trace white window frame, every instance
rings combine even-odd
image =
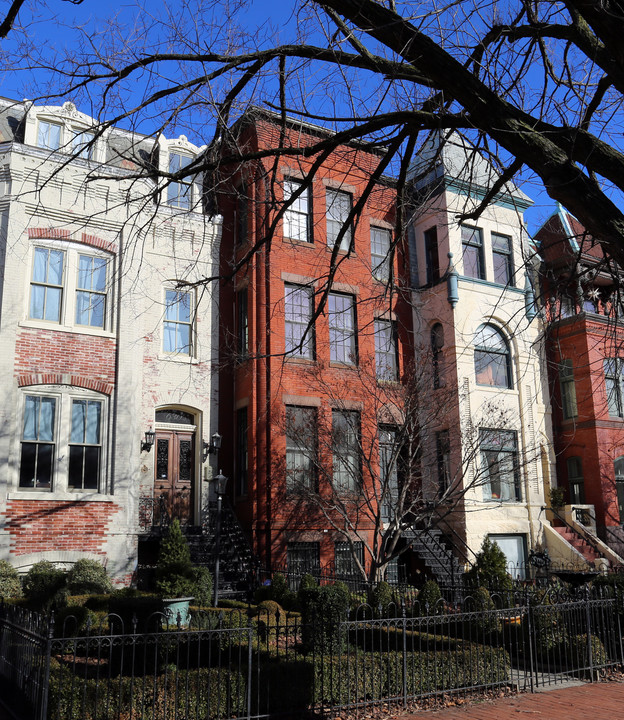
[[[329,332],[330,362],[345,365],[357,365],[357,344],[355,302],[355,296],[347,294],[332,292],[328,294],[327,305]],[[343,303],[342,308],[338,308],[338,302]]]
[[[479,435],[479,444],[483,477],[482,485],[484,501],[512,503],[522,501],[522,489],[520,480],[518,439],[516,431],[481,428]],[[492,492],[493,488],[493,480],[499,488],[498,496]],[[511,473],[511,483],[508,479]]]
[[[398,354],[397,331],[396,324],[393,320],[376,318],[374,322],[375,348],[375,357],[376,377],[378,381],[394,382],[398,380]]]
[[[340,231],[345,225],[353,207],[353,196],[350,192],[330,187],[326,187],[326,223],[327,243],[330,248],[333,249]],[[351,247],[353,235],[353,227],[349,223],[343,236],[339,247],[340,251],[347,252]],[[344,201],[345,207],[340,206]]]
[[[192,210],[196,201],[195,180],[194,175],[188,179],[170,180],[167,185],[166,191],[167,197],[166,202],[168,206],[181,210]],[[182,170],[192,163],[196,159],[193,155],[186,151],[174,147],[170,147],[168,153],[168,172],[173,173]],[[180,167],[172,169],[172,162],[174,157],[180,158]]]
[[[300,242],[311,243],[312,239],[310,209],[310,188],[306,187],[301,193],[285,210],[283,216],[283,237]],[[283,198],[285,203],[289,201],[292,197],[302,186],[304,181],[291,178],[285,178],[283,185]]]
[[[371,225],[370,229],[371,251],[371,270],[373,278],[384,283],[388,283],[390,279],[391,273],[390,251],[392,242],[392,234],[390,230],[386,228]]]
[[[29,327],[45,327],[87,334],[94,334],[112,337],[114,324],[113,309],[113,280],[115,273],[115,259],[114,255],[83,244],[64,241],[40,239],[31,244],[31,254],[26,281],[24,320],[19,324]],[[31,317],[31,298],[34,286],[57,287],[61,289],[60,311],[58,320],[48,320],[41,318]],[[48,251],[58,251],[63,253],[63,283],[59,286],[34,280],[36,250],[38,248]],[[79,280],[80,256],[104,260],[106,264],[104,290],[80,287]],[[105,306],[102,316],[104,326],[77,323],[78,293],[88,293],[102,298]]]
[[[318,425],[317,408],[308,406],[286,405],[285,411],[286,425],[286,493],[290,495],[313,493],[317,491],[317,435]]]
[[[195,357],[197,308],[195,290],[187,290],[171,287],[164,287],[163,300],[164,308],[161,329],[162,327],[162,350],[165,357]],[[188,351],[176,348],[172,350],[165,348],[166,330],[167,325],[183,326],[189,328],[189,345],[183,347],[188,347]],[[189,306],[189,320],[180,320],[177,313],[175,319],[168,316],[168,308],[179,306],[179,302],[173,303],[169,303],[168,296],[171,292],[180,296],[184,295],[189,297],[190,301]]]
[[[308,286],[286,283],[285,288],[284,312],[285,326],[285,352],[288,357],[314,360],[314,351],[315,345],[314,330],[311,324],[313,313],[313,289]],[[304,305],[302,298],[307,298],[307,313],[303,313]]]
[[[21,494],[44,493],[46,497],[68,494],[73,496],[87,494],[104,495],[107,486],[108,464],[107,443],[108,445],[109,401],[108,396],[89,390],[72,386],[54,385],[39,385],[21,387],[18,405],[19,417],[16,432],[15,488]],[[33,441],[23,438],[27,397],[50,398],[55,399],[55,412],[53,434],[50,444],[54,445],[50,488],[38,487],[20,486],[22,466],[22,447],[24,443]],[[70,451],[71,446],[98,447],[100,451],[98,474],[95,488],[73,488],[69,487]],[[74,401],[97,402],[101,404],[100,412],[99,443],[76,442],[72,435],[72,410]]]
[[[338,494],[359,494],[362,488],[361,427],[361,412],[354,410],[345,410],[333,409],[332,414],[332,484],[334,491]]]

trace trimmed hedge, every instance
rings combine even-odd
[[[166,674],[136,678],[127,677],[88,679],[73,674],[69,669],[53,659],[51,667],[48,717],[55,720],[108,720],[112,717],[127,718],[141,718],[145,720],[176,720],[187,717],[211,719],[229,717],[243,713],[246,706],[246,683],[242,673],[224,668],[203,668],[187,671],[176,671],[172,669]]]
[[[291,711],[301,710],[312,705],[340,705],[368,700],[379,700],[401,696],[403,691],[403,657],[401,652],[383,653],[355,653],[338,657],[319,656],[305,660],[281,661],[266,665],[261,671],[259,685],[261,697],[261,710],[265,712]],[[468,645],[451,651],[415,653],[407,653],[407,692],[410,697],[464,688],[474,688],[508,683],[510,664],[510,657],[504,650]]]
[[[0,598],[6,599],[11,598],[22,598],[22,587],[17,570],[6,560],[0,560]]]

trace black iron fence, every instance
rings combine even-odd
[[[497,609],[487,594],[478,592],[453,605],[441,600],[432,607],[413,602],[374,608],[366,603],[350,610],[349,616],[328,627],[323,617],[304,625],[298,613],[287,613],[274,604],[259,608],[195,612],[188,627],[168,626],[163,615],[157,613],[142,621],[111,614],[95,625],[77,611],[59,621],[34,615],[9,605],[0,605],[0,677],[2,697],[19,716],[33,720],[196,720],[228,718],[262,718],[282,713],[299,716],[390,701],[406,705],[410,700],[449,693],[466,694],[499,686],[530,690],[578,677],[594,681],[624,662],[622,630],[623,598],[586,591],[581,599],[538,592],[522,602]]]

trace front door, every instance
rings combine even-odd
[[[193,513],[193,488],[195,450],[194,445],[194,433],[182,430],[157,430],[155,443],[156,453],[154,495],[158,501],[156,521],[164,522],[165,518],[161,516],[165,513],[170,520],[176,518],[184,525],[192,523]]]

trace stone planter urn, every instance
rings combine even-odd
[[[162,598],[163,612],[170,627],[176,627],[179,621],[180,626],[188,626],[190,617],[189,606],[194,597],[184,597],[182,598]]]

